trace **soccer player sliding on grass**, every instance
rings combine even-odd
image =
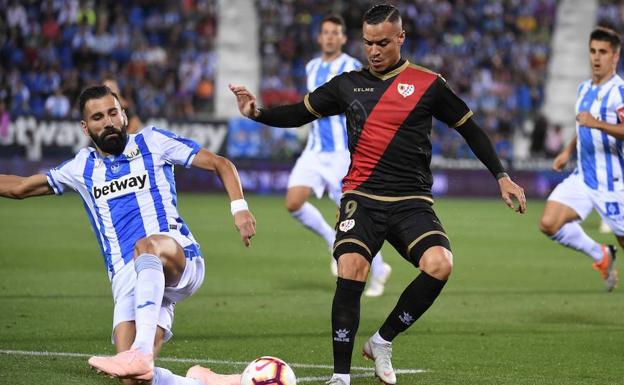
[[[146,127],[135,134],[127,134],[128,121],[117,96],[105,85],[86,88],[79,97],[82,131],[92,139],[94,146],[82,150],[72,159],[46,173],[23,177],[12,175],[0,175],[0,196],[17,199],[53,194],[62,195],[68,188],[79,193],[101,249],[114,296],[113,339],[118,354],[111,357],[91,357],[88,364],[107,375],[122,379],[123,384],[184,385],[234,385],[240,376],[221,376],[198,366],[191,368],[184,378],[163,368],[154,367],[154,358],[164,342],[171,338],[174,305],[197,291],[204,279],[204,261],[198,244],[176,209],[177,196],[173,171],[174,164],[214,171],[219,176],[229,196],[234,223],[245,246],[249,246],[255,233],[255,219],[248,209],[236,169],[230,161],[203,149],[196,143],[155,127]]]

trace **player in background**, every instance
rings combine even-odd
[[[338,278],[332,306],[332,333],[334,372],[328,385],[349,385],[352,353],[360,318],[360,302],[372,258],[387,239],[401,256],[421,271],[398,298],[397,303],[377,332],[364,343],[363,355],[375,361],[375,374],[386,384],[396,384],[396,375],[391,362],[393,340],[417,321],[430,307],[441,292],[451,274],[453,261],[449,240],[433,209],[430,136],[433,117],[456,129],[497,180],[503,200],[513,210],[515,198],[518,204],[516,211],[522,213],[527,209],[523,190],[511,180],[505,171],[488,136],[472,118],[472,113],[463,101],[453,93],[441,76],[401,58],[401,49],[405,36],[399,11],[392,4],[375,5],[365,13],[363,20],[363,40],[369,66],[364,70],[340,74],[304,97],[301,103],[267,109],[258,108],[255,96],[242,86],[230,86],[242,115],[271,126],[296,127],[321,117],[346,113],[351,159],[349,171],[343,180],[343,189],[334,254],[338,262]]]
[[[624,81],[615,71],[620,56],[621,38],[615,31],[598,26],[591,34],[589,41],[589,55],[592,77],[580,84],[575,108],[577,124],[575,137],[553,161],[553,168],[560,172],[576,150],[577,155],[577,166],[574,172],[563,181],[553,190],[546,203],[539,225],[540,230],[553,240],[565,246],[584,253],[593,260],[593,266],[600,274],[609,292],[616,287],[618,280],[618,272],[615,266],[616,248],[612,245],[599,244],[585,233],[580,224],[595,209],[612,230],[620,245],[624,247]]]
[[[306,146],[291,172],[288,183],[285,205],[291,216],[304,226],[323,238],[331,252],[337,233],[325,220],[317,208],[307,201],[313,191],[318,199],[327,191],[330,198],[339,206],[341,197],[342,179],[347,173],[350,164],[345,115],[327,116],[312,122]],[[306,68],[308,92],[312,92],[338,74],[360,69],[362,64],[356,59],[341,51],[347,40],[344,20],[339,15],[328,15],[321,21],[318,42],[322,54],[307,63]],[[377,253],[371,265],[371,279],[365,295],[375,297],[383,294],[385,284],[391,272],[391,266],[383,262],[381,253]],[[337,277],[337,265],[335,259],[331,257],[331,272]]]
[[[132,106],[125,97],[121,94],[119,85],[116,79],[108,78],[101,83],[108,87],[114,93],[118,96],[120,102],[123,109],[128,119],[128,126],[127,130],[129,134],[135,134],[143,127],[143,123],[138,115],[133,111]]]
[[[204,380],[190,369],[188,378],[175,375],[166,369],[155,367],[153,359],[165,341],[171,338],[174,304],[192,295],[204,280],[204,262],[198,244],[176,209],[177,196],[172,168],[175,164],[213,171],[219,176],[229,196],[235,225],[245,246],[249,246],[251,237],[255,234],[255,220],[247,207],[236,168],[230,161],[203,149],[196,143],[155,127],[146,127],[136,134],[127,134],[127,118],[116,95],[104,85],[86,88],[79,97],[82,131],[93,140],[94,147],[84,148],[73,158],[46,173],[23,177],[12,175],[0,175],[0,196],[16,199],[55,194],[60,195],[70,189],[79,193],[99,244],[112,287],[114,300],[113,339],[118,354],[111,357],[90,357],[89,364],[94,368],[127,384],[206,385]]]

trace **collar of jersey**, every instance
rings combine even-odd
[[[105,161],[114,161],[119,160],[119,158],[125,159],[123,153],[119,155],[116,156],[111,154],[106,156],[101,153],[100,153],[98,149],[93,147],[89,147],[91,150],[90,156],[94,158],[95,159],[99,159]]]
[[[405,60],[403,64],[391,71],[383,74],[375,71],[370,68],[369,69],[370,73],[374,76],[382,80],[386,80],[393,77],[397,75],[407,68],[410,64],[409,60]]]
[[[605,88],[617,78],[618,74],[617,73],[613,74],[611,78],[610,79],[604,83],[600,85],[594,85],[590,79],[590,88],[593,89],[598,88],[599,90]]]

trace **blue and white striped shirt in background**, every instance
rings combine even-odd
[[[173,165],[177,164],[189,167],[200,148],[198,144],[191,140],[179,137],[167,131],[153,127],[146,127],[137,134],[130,135],[124,151],[121,155],[104,157],[93,148],[89,147],[82,150],[72,159],[51,170],[47,174],[48,182],[56,194],[61,195],[68,187],[81,195],[86,212],[98,240],[110,280],[124,266],[133,259],[134,245],[139,239],[152,234],[164,232],[170,233],[186,249],[198,248],[196,241],[177,211],[177,197]]]
[[[624,152],[623,141],[615,138],[597,129],[577,125],[577,153],[578,157],[577,172],[580,172],[586,185],[592,189],[602,191],[617,191],[624,190]],[[620,124],[624,117],[624,81],[619,75],[614,75],[608,82],[600,86],[592,86],[591,79],[581,83],[578,89],[578,97],[575,109],[577,114],[583,111],[588,111],[596,118],[602,121],[613,124]]]
[[[348,145],[346,129],[346,120],[344,115],[335,115],[337,116],[323,117],[312,122],[312,127],[309,133],[305,151],[324,152],[348,151]],[[320,57],[314,59],[307,63],[306,67],[307,81],[307,88],[310,93],[320,86],[329,81],[335,76],[345,72],[356,70],[362,67],[361,63],[356,59],[344,53],[330,62],[323,62]]]

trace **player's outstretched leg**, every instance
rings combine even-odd
[[[391,362],[392,354],[392,342],[396,336],[406,330],[427,311],[441,292],[447,281],[452,269],[452,256],[449,250],[440,246],[434,246],[425,251],[420,261],[419,266],[422,272],[410,283],[401,295],[396,305],[379,330],[365,344],[363,350],[364,357],[373,360],[375,364],[375,374],[385,384],[391,385],[396,383],[396,375]]]
[[[373,259],[371,266],[371,277],[367,288],[364,293],[365,296],[370,297],[377,297],[382,295],[385,289],[385,285],[391,274],[392,270],[391,266],[384,262],[381,252],[378,252]]]
[[[156,333],[163,296],[165,284],[173,286],[177,284],[185,268],[186,262],[183,249],[173,238],[165,235],[151,235],[136,242],[135,247],[135,255],[134,266],[137,274],[134,289],[135,335],[129,350],[120,352],[116,355],[111,357],[90,357],[89,362],[95,369],[113,377],[143,380],[149,380],[154,376],[153,351],[156,340]]]
[[[137,257],[134,264],[137,275],[135,289],[135,313],[136,335],[134,342],[130,350],[121,352],[111,357],[92,357],[88,363],[97,370],[114,377],[150,380],[153,375],[153,349],[159,313],[164,291],[165,279],[162,262],[156,255],[145,253]]]

